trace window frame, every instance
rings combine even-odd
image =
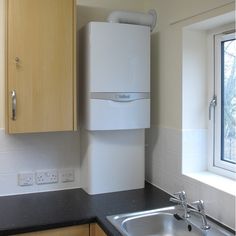
[[[209,147],[208,154],[208,170],[215,173],[229,178],[236,179],[236,165],[225,161],[221,160],[221,72],[222,74],[221,67],[223,66],[216,66],[217,64],[221,65],[222,61],[221,60],[222,53],[221,48],[221,42],[227,40],[231,35],[230,31],[234,30],[234,24],[230,24],[230,25],[222,27],[212,31],[208,35],[209,62],[209,69],[208,73],[209,81],[209,90],[208,101],[210,102],[215,94],[217,98],[217,104],[211,111],[211,120],[209,120],[208,147]]]

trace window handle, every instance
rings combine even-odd
[[[217,103],[217,99],[216,95],[214,95],[210,103],[209,108],[209,120],[211,120],[212,107],[214,109],[216,107]]]

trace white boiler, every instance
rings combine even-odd
[[[151,17],[140,14],[131,14],[124,12],[121,19],[119,19],[120,12],[110,15],[113,22],[118,22],[128,19],[132,24],[119,23],[91,22],[84,27],[79,33],[79,52],[80,56],[79,61],[80,65],[79,69],[80,81],[80,108],[81,140],[81,179],[82,187],[90,194],[94,194],[142,188],[144,187],[144,176],[145,128],[150,127],[150,27],[146,25],[134,25],[136,18],[141,15],[145,19],[144,24],[149,24]]]
[[[83,87],[84,95],[83,106],[85,109],[83,113],[83,119],[85,128],[89,130],[112,130],[139,129],[148,128],[150,125],[150,28],[146,26],[135,25],[114,23],[96,22],[91,22],[83,29],[81,46],[83,51],[85,60],[83,64],[85,78]]]

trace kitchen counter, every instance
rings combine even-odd
[[[97,222],[108,235],[117,236],[121,234],[107,221],[106,216],[111,215],[153,209],[172,205],[174,204],[168,201],[170,196],[166,193],[155,187],[150,184],[146,183],[144,189],[125,191],[113,193],[93,195],[89,195],[81,189],[66,190],[50,192],[28,194],[12,196],[0,197],[0,235],[9,235],[49,229],[76,225]]]

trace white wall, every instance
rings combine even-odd
[[[36,134],[29,134],[6,135],[4,130],[0,129],[0,134],[0,195],[8,195],[33,192],[35,192],[80,187],[81,184],[79,176],[80,173],[79,168],[80,163],[79,156],[79,132],[73,132],[52,133]],[[75,181],[68,183],[61,183],[61,177],[59,173],[59,183],[46,185],[37,185],[21,187],[17,185],[18,180],[16,175],[20,172],[35,172],[38,170],[56,169],[60,172],[63,168],[74,168],[75,172]]]
[[[180,0],[176,1],[168,0],[151,0],[146,2],[145,9],[154,8],[158,11],[158,27],[152,37],[152,56],[151,60],[152,90],[152,128],[147,133],[148,144],[146,160],[146,179],[155,185],[170,193],[185,189],[188,194],[188,200],[192,201],[200,199],[204,200],[206,204],[207,213],[221,222],[235,229],[235,198],[234,194],[230,194],[196,180],[187,177],[182,174],[182,160],[183,152],[182,147],[191,144],[191,153],[185,153],[191,163],[191,158],[197,158],[202,154],[202,150],[199,150],[199,144],[202,148],[205,144],[204,136],[206,137],[205,133],[206,123],[204,117],[198,117],[198,123],[196,123],[193,116],[183,125],[183,112],[191,112],[188,110],[183,111],[182,62],[182,31],[185,26],[234,10],[234,1],[230,0]],[[199,101],[199,109],[205,101]],[[197,88],[195,92],[205,93]],[[204,72],[200,72],[200,76],[204,76]],[[186,100],[186,109],[189,104]],[[190,132],[189,129],[198,129]],[[202,139],[203,143],[196,141]]]
[[[102,0],[77,0],[77,5],[81,6],[85,6],[89,8],[105,8],[111,10],[111,9],[116,10],[126,10],[139,11],[143,11],[144,6],[145,2],[142,0]]]
[[[146,167],[147,179],[154,184],[171,193],[178,190],[185,189],[189,195],[189,200],[195,200],[201,198],[206,201],[207,212],[212,216],[233,228],[235,217],[235,197],[196,181],[183,177],[181,173],[182,163],[182,71],[182,27],[193,23],[225,12],[234,8],[233,4],[218,8],[218,7],[234,1],[230,0],[138,0],[78,0],[78,26],[79,28],[90,20],[104,20],[112,9],[117,9],[141,11],[146,11],[151,8],[155,8],[158,13],[158,27],[152,37],[152,128],[148,132],[147,140],[149,144]],[[38,167],[43,168],[60,168],[74,165],[78,170],[79,176],[79,146],[78,133],[62,133],[19,135],[7,136],[2,130],[0,133],[0,189],[4,189],[1,194],[21,193],[27,191],[26,188],[19,188],[16,184],[16,173],[20,171],[37,169]],[[0,127],[3,127],[3,98],[4,98],[2,86],[4,80],[2,62],[2,46],[0,49]],[[2,11],[3,0],[0,0],[0,25],[3,16]],[[2,45],[2,30],[0,30],[0,45]],[[39,191],[44,190],[35,188],[28,191]],[[81,185],[78,178],[75,186]],[[46,189],[52,189],[53,185],[48,185]],[[171,24],[178,21],[180,23]],[[12,175],[11,179],[8,175]]]
[[[229,9],[230,5],[223,8],[217,8],[218,7],[227,3],[234,2],[233,0],[174,0],[176,1],[168,0],[150,0],[144,2],[147,4],[145,5],[146,9],[155,8],[158,14],[158,27],[154,28],[156,32],[152,33],[152,56],[151,61],[152,84],[151,88],[153,89],[152,96],[152,124],[164,127],[181,128],[182,126],[182,91],[181,85],[182,67],[182,28],[187,25],[207,18],[219,13],[225,9]],[[172,23],[180,21],[177,25]],[[209,10],[216,8],[214,12]]]
[[[206,31],[183,30],[183,37],[182,72],[182,129],[207,129],[207,122],[208,118],[207,113],[207,86],[208,82],[207,77],[207,48]]]
[[[62,132],[34,134],[10,135],[5,134],[4,129],[4,119],[5,113],[4,96],[4,79],[4,39],[5,41],[4,28],[5,24],[4,19],[4,0],[0,0],[0,164],[0,196],[2,195],[17,194],[29,192],[48,191],[58,189],[81,187],[80,174],[80,163],[79,132]],[[119,9],[141,11],[142,7],[143,1],[139,0],[123,0],[119,1],[113,0],[80,0],[77,2],[78,18],[78,29],[88,22],[93,20],[100,21],[104,21],[110,12],[115,9]],[[41,170],[44,169],[58,169],[59,171],[63,168],[69,168],[71,167],[75,168],[75,182],[63,184],[62,183],[45,185],[35,185],[28,187],[19,187],[17,183],[17,174],[20,172]]]
[[[144,1],[140,0],[77,0],[77,4],[78,28],[79,29],[90,21],[106,21],[107,18],[109,14],[110,13],[115,10],[139,11],[143,11],[144,5]]]

